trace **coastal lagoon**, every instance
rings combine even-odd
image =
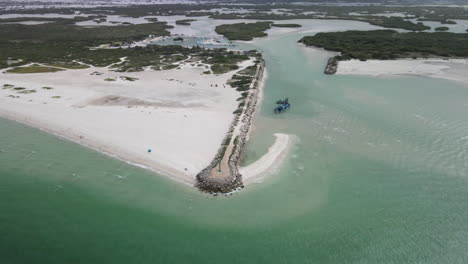
[[[377,27],[350,21],[316,21],[298,22],[306,26],[301,29],[274,29],[269,31],[270,37],[240,44],[240,48],[259,49],[265,58],[268,75],[243,164],[249,164],[262,156],[274,140],[273,133],[291,134],[297,139],[283,165],[260,183],[249,185],[243,190],[228,197],[213,197],[140,168],[116,160],[62,139],[8,120],[0,120],[0,263],[315,263],[468,263],[468,206],[466,202],[468,195],[468,84],[417,76],[387,77],[323,75],[323,67],[331,53],[301,46],[297,42],[302,36],[325,30],[372,29]],[[293,107],[281,116],[273,114],[274,101],[288,96]]]

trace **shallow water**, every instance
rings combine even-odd
[[[468,85],[442,80],[413,77],[392,77],[326,76],[321,73],[329,53],[302,47],[295,42],[305,33],[287,33],[283,30],[270,32],[272,37],[243,46],[262,50],[267,64],[268,76],[261,108],[255,118],[255,125],[244,162],[249,164],[265,152],[277,132],[294,134],[299,140],[280,170],[260,184],[253,185],[230,197],[212,197],[149,172],[115,160],[61,139],[7,120],[0,120],[0,263],[319,263],[468,263],[468,161],[466,152],[468,145]],[[367,27],[360,23],[318,21],[309,23],[303,30],[313,32],[326,26],[327,30]],[[275,116],[272,111],[275,100],[288,96],[292,105],[290,112]]]

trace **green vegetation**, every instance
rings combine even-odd
[[[12,40],[21,41],[33,41],[40,42],[53,41],[57,43],[66,42],[69,44],[80,42],[90,46],[120,41],[126,42],[140,40],[150,35],[163,36],[170,35],[166,29],[171,27],[162,22],[155,23],[151,23],[123,26],[125,25],[112,26],[84,27],[60,23],[51,23],[35,25],[5,24],[0,24],[0,41],[8,41]]]
[[[100,18],[92,20],[98,24],[102,23],[107,21],[106,18]]]
[[[139,79],[137,78],[125,76],[120,76],[121,79],[127,81],[135,81]]]
[[[158,19],[155,17],[149,17],[151,18],[146,18],[144,19],[150,22],[158,22]]]
[[[419,33],[413,32],[405,33],[401,33],[391,30],[376,30],[374,31],[354,31],[319,33],[314,36],[306,36],[299,41],[308,46],[312,46],[321,47],[333,51],[341,52],[341,55],[336,57],[339,60],[358,59],[362,60],[373,59],[379,59],[383,60],[401,58],[436,57],[468,57],[468,34],[462,34],[442,32],[428,33]]]
[[[225,73],[231,70],[237,69],[237,63],[248,59],[249,57],[245,55],[223,49],[207,49],[199,47],[188,48],[174,45],[161,46],[151,45],[144,48],[127,49],[111,50],[114,52],[118,52],[120,55],[112,55],[117,59],[121,57],[127,57],[124,62],[115,64],[112,66],[116,71],[123,72],[141,71],[146,67],[150,67],[155,70],[165,70],[177,68],[180,65],[174,64],[188,59],[190,55],[192,61],[200,61],[203,63],[211,66],[212,70],[217,74]]]
[[[236,88],[237,91],[245,92],[245,91],[249,90],[251,84],[253,80],[253,76],[243,76],[235,74],[229,82],[229,86],[230,85],[235,88]]]
[[[16,17],[10,18],[0,19],[0,23],[18,23],[32,21],[49,22],[53,22],[59,24],[66,25],[70,25],[74,24],[78,22],[92,20],[97,20],[101,21],[103,19],[105,20],[104,16],[98,15],[93,15],[89,16],[76,16],[73,18],[45,17]]]
[[[165,56],[162,61],[165,63],[173,63],[180,62],[187,59],[188,57],[187,55],[179,54],[173,54],[175,55]]]
[[[42,87],[42,89],[48,90],[52,90],[54,88],[50,87]]]
[[[457,22],[452,20],[444,20],[439,23],[444,24],[452,24],[453,25],[457,24]]]
[[[169,36],[168,28],[172,27],[163,22],[158,22],[156,18],[148,18],[149,23],[133,25],[127,25],[84,27],[75,25],[76,22],[91,20],[98,22],[105,22],[105,15],[118,15],[134,17],[164,15],[174,15],[183,14],[195,17],[203,12],[194,12],[206,9],[206,5],[195,6],[191,5],[162,5],[150,6],[114,7],[99,7],[92,10],[86,9],[23,10],[19,13],[41,14],[48,13],[72,14],[79,10],[82,14],[99,13],[99,15],[85,15],[72,18],[42,18],[28,17],[0,20],[0,22],[17,22],[33,20],[51,22],[46,24],[31,25],[13,24],[0,24],[0,69],[9,68],[8,72],[20,73],[60,71],[66,69],[83,69],[91,66],[100,67],[111,66],[114,71],[121,72],[128,72],[141,71],[146,68],[151,68],[157,70],[163,70],[179,68],[178,63],[184,61],[195,63],[202,67],[210,66],[204,73],[222,74],[238,68],[237,63],[248,59],[251,54],[258,56],[255,51],[246,54],[229,51],[225,49],[207,49],[199,47],[190,48],[174,45],[149,45],[145,47],[128,48],[133,42],[141,40],[151,35],[156,36]],[[265,28],[259,30],[263,31],[270,27],[270,22],[262,22],[255,25]],[[185,24],[195,21],[194,19],[179,20],[177,24]],[[132,81],[137,80],[130,77],[120,76],[122,80]],[[90,75],[101,75],[96,72]],[[108,77],[107,81],[115,80]],[[124,62],[120,59],[125,57]]]
[[[43,66],[36,64],[34,64],[30,66],[21,67],[17,67],[10,69],[5,72],[10,73],[17,73],[21,74],[30,73],[39,73],[54,72],[63,71],[63,69],[53,67]]]
[[[275,24],[277,23],[273,24],[270,26],[276,27],[280,27],[293,28],[302,27],[302,25],[298,24]]]
[[[223,49],[208,49],[197,47],[190,48],[174,45],[150,45],[145,47],[125,48],[119,48],[131,42],[142,39],[150,35],[168,35],[166,23],[152,23],[128,26],[96,27],[88,28],[56,23],[52,23],[45,25],[0,25],[0,69],[15,67],[7,72],[46,72],[63,70],[63,68],[70,69],[79,69],[89,67],[88,65],[103,67],[111,65],[115,71],[122,72],[142,71],[146,66],[158,70],[173,69],[179,67],[175,63],[185,60],[190,56],[192,61],[200,61],[213,67],[213,72],[220,74],[237,68],[238,62],[248,59],[248,55],[243,55]],[[113,48],[95,48],[99,45],[113,43]],[[40,63],[46,66],[37,65],[25,67],[23,66],[32,63]],[[126,57],[125,61],[121,61],[121,57]]]
[[[237,109],[233,113],[234,115],[238,115],[242,114],[246,104],[246,100],[249,94],[250,87],[254,81],[255,75],[257,71],[259,61],[257,61],[255,65],[249,66],[246,68],[235,73],[228,82],[229,85],[234,88],[241,93],[241,97],[238,98],[239,104]],[[255,85],[254,85],[252,89],[255,89]]]
[[[374,25],[389,28],[400,28],[408,30],[417,31],[421,31],[431,29],[427,26],[420,22],[416,23],[411,22],[400,17],[368,16],[351,16],[349,15],[331,16],[302,15],[300,14],[292,16],[290,15],[268,14],[269,13],[261,14],[250,13],[248,14],[239,14],[233,13],[231,14],[221,14],[211,15],[210,18],[223,19],[250,19],[269,20],[304,19],[337,19],[352,20],[364,22]],[[262,23],[261,21],[256,23]]]
[[[119,58],[129,54],[139,53],[138,52],[113,49],[93,49],[91,48],[104,44],[116,42],[125,43],[143,39],[149,35],[169,35],[169,32],[166,30],[168,26],[164,23],[154,23],[126,26],[103,26],[90,28],[58,23],[47,23],[49,24],[31,25],[6,24],[0,25],[0,69],[10,67],[21,66],[32,63],[42,63],[58,67],[62,67],[72,69],[88,67],[77,62],[77,61],[95,66],[106,66],[110,64],[120,62]],[[11,62],[11,57],[16,59],[14,63]],[[12,72],[20,70],[25,69],[18,69]]]
[[[204,60],[203,63],[212,64],[235,64],[249,59],[249,56],[241,53],[239,52],[227,52],[229,53],[225,54],[222,52],[218,52],[218,54],[212,54],[215,56],[212,56]]]
[[[450,29],[447,27],[437,27],[433,30],[438,31],[447,31]]]
[[[241,4],[228,7],[231,9],[238,9],[239,13],[225,14],[209,10],[213,9],[226,8],[222,3],[218,3],[176,4],[138,5],[114,7],[97,7],[92,9],[80,8],[41,9],[35,10],[18,10],[14,13],[32,14],[53,13],[70,14],[74,14],[74,11],[79,11],[85,14],[92,15],[98,13],[102,15],[118,15],[132,17],[155,16],[182,15],[189,17],[208,16],[220,19],[248,19],[271,20],[302,19],[335,19],[358,20],[375,24],[392,25],[388,27],[397,28],[412,29],[406,27],[414,27],[415,23],[403,23],[405,18],[398,18],[393,21],[384,21],[386,16],[380,15],[386,13],[400,13],[405,14],[407,18],[420,19],[420,21],[437,21],[443,23],[442,21],[452,21],[456,19],[468,20],[468,11],[462,6],[421,6],[415,5],[411,6],[399,5],[378,5],[374,4],[370,5],[322,5],[318,3],[311,5],[292,5],[288,3],[282,3],[276,2],[272,5],[266,1],[257,2],[256,0],[255,5],[245,4]],[[286,10],[288,13],[280,14],[271,14],[272,9],[277,9]],[[102,19],[99,15],[94,18],[81,16],[77,19],[98,20]],[[72,23],[73,19],[69,19],[63,23]],[[252,13],[242,13],[242,10],[248,10]],[[358,14],[358,16],[349,15],[351,13]],[[152,19],[148,21],[156,21]]]
[[[264,31],[271,28],[272,22],[267,22],[245,23],[228,24],[220,25],[215,28],[215,31],[219,34],[223,35],[230,40],[242,40],[249,41],[255,38],[268,36]]]
[[[220,19],[247,19],[270,20],[303,19],[334,19],[355,20],[369,23],[375,25],[391,28],[400,28],[410,30],[420,31],[430,29],[419,23],[415,23],[405,20],[407,18],[415,18],[421,21],[437,21],[443,23],[455,23],[454,19],[468,19],[468,12],[462,7],[432,6],[398,6],[360,5],[348,6],[326,5],[293,6],[286,4],[277,4],[273,7],[270,5],[243,6],[237,6],[237,8],[249,9],[252,13],[231,13],[229,14],[215,13],[209,17]],[[387,17],[381,14],[385,13],[399,13],[406,14],[406,17]],[[282,14],[275,14],[271,13],[272,8],[286,10],[289,12]],[[358,15],[350,15],[351,12]]]
[[[211,69],[214,74],[221,74],[226,73],[233,70],[237,70],[238,68],[237,63],[241,62],[250,58],[246,55],[237,53],[231,53],[233,54],[226,55],[220,54],[217,56],[208,58],[203,61],[203,63],[206,63],[211,65]]]
[[[169,70],[174,69],[178,67],[178,65],[172,64],[167,64],[169,65],[165,65],[161,66],[161,69],[164,70]]]
[[[61,98],[61,96],[53,96],[50,98],[57,99]]]
[[[3,89],[10,89],[14,87],[14,85],[8,84],[4,84],[3,87]]]
[[[179,20],[175,21],[175,24],[180,25],[191,25],[191,22],[197,21],[194,19],[185,19],[183,20]]]
[[[324,13],[333,16],[347,15],[351,12],[376,15],[387,12],[394,13],[404,13],[410,16],[433,18],[444,17],[452,19],[463,19],[467,17],[467,14],[463,7],[433,6],[407,6],[397,5],[393,6],[389,5],[384,6],[382,5],[322,5],[318,4],[312,5],[296,5],[292,6],[284,1],[284,3],[277,2],[274,6],[265,1],[255,1],[255,5],[247,4],[241,4],[228,7],[231,9],[246,9],[256,14],[261,14],[272,11],[272,8],[277,9],[288,10],[291,16],[312,11],[323,14]],[[195,5],[191,4],[167,4],[139,5],[112,7],[96,7],[91,10],[87,9],[68,8],[33,10],[18,10],[19,13],[28,14],[52,13],[71,14],[78,10],[84,13],[94,13],[118,15],[133,17],[150,16],[185,15],[194,17],[220,13],[209,9],[217,9],[227,7],[222,3],[206,3],[200,2]],[[314,1],[319,3],[326,1]],[[373,1],[363,1],[367,3]]]
[[[18,92],[20,94],[27,94],[36,93],[36,90],[27,90],[25,89]]]
[[[419,22],[416,24],[410,21],[404,20],[403,18],[399,17],[360,17],[355,20],[357,20],[367,22],[370,24],[383,27],[390,28],[400,28],[408,30],[416,31],[420,31],[429,30],[430,28],[429,26],[425,26],[423,23]]]
[[[62,63],[59,62],[55,63],[47,64],[47,66],[62,68],[71,69],[83,69],[91,67],[88,65],[75,62],[66,62]]]
[[[253,66],[249,66],[242,70],[237,73],[238,74],[252,76],[256,73],[257,67],[257,65],[251,65]]]
[[[249,66],[246,68],[238,72],[232,76],[228,83],[231,87],[236,88],[236,90],[242,92],[242,97],[240,98],[245,99],[249,93],[247,92],[250,88],[250,86],[254,79],[258,66],[257,62],[255,65]]]
[[[214,64],[211,66],[211,70],[212,70],[214,74],[221,74],[226,73],[230,71],[235,70],[239,68],[237,65],[233,64]]]
[[[458,24],[455,21],[451,20],[447,20],[447,19],[443,17],[444,18],[438,18],[440,19],[434,18],[420,18],[416,20],[421,21],[429,21],[440,22],[442,24]]]

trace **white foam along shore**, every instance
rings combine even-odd
[[[273,172],[279,168],[282,164],[287,155],[288,152],[293,143],[293,136],[285,134],[277,133],[274,134],[275,138],[275,142],[269,148],[266,154],[265,154],[259,159],[248,166],[239,168],[239,171],[242,175],[244,184],[248,184],[261,182],[265,177]]]
[[[16,74],[4,72],[0,74],[0,116],[18,121],[63,137],[130,163],[141,165],[184,183],[193,184],[197,173],[209,164],[217,151],[232,121],[233,111],[237,108],[239,93],[225,83],[235,72],[218,75],[202,73],[207,68],[185,64],[179,69],[160,71],[149,70],[140,72],[125,73],[113,72],[106,68],[92,68],[73,70],[68,70],[52,73]],[[253,64],[253,59],[240,64],[240,70]],[[15,87],[3,89],[5,84],[13,85]],[[132,81],[124,77],[137,78]]]
[[[348,75],[371,75],[375,76],[394,75],[412,75],[425,76],[429,77],[447,79],[464,83],[468,83],[468,59],[400,59],[398,60],[373,60],[361,61],[357,60],[341,61],[339,63],[337,74]]]

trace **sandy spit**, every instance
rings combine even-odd
[[[294,142],[294,137],[290,135],[279,133],[273,134],[276,138],[274,143],[269,148],[266,154],[256,161],[248,166],[239,168],[239,171],[242,175],[244,184],[259,183],[263,181],[266,176],[270,175],[280,167],[287,156],[290,149]]]

